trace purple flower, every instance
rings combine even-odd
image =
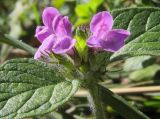
[[[58,10],[52,7],[48,7],[44,9],[42,16],[42,18],[44,26],[37,26],[35,36],[42,44],[41,45],[38,49],[34,56],[34,59],[38,59],[42,57],[43,56],[48,56],[49,53],[53,52],[56,54],[61,54],[68,53],[72,52],[74,45],[76,41],[76,40],[72,38],[72,33],[71,28],[72,26],[68,19],[68,17],[64,16],[61,15],[58,11]]]
[[[99,13],[94,16],[93,17],[90,24],[90,30],[92,33],[92,37],[91,35],[87,41],[88,46],[95,49],[99,49],[107,51],[114,52],[120,49],[124,44],[124,40],[128,37],[130,36],[130,32],[126,30],[122,29],[112,29],[113,24],[113,20],[112,16],[109,12],[105,11]]]

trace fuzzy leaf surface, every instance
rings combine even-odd
[[[112,55],[111,60],[115,60],[124,58],[125,57],[129,57],[142,55],[146,55],[159,56],[160,54],[160,9],[158,8],[130,8],[126,9],[122,9],[113,11],[112,14],[114,18],[114,28],[121,29],[126,29],[130,31],[131,32],[131,36],[126,40],[126,45],[123,46],[120,50],[116,52]]]
[[[71,98],[77,90],[79,86],[79,81],[75,79],[74,78],[69,70],[63,66],[58,64],[49,65],[45,63],[31,59],[14,59],[6,62],[0,66],[0,119],[12,118],[13,119],[18,119],[26,117],[29,117],[37,115],[41,115],[52,111],[63,104]]]

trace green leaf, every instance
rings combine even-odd
[[[52,2],[53,6],[59,9],[64,5],[65,1],[66,0],[55,0],[53,1]]]
[[[87,24],[90,20],[91,16],[96,13],[97,9],[103,2],[103,0],[90,0],[88,3],[84,4],[80,4],[76,6],[75,10],[76,14],[79,18],[75,24],[75,26],[78,26],[83,24]]]
[[[36,24],[39,25],[40,23],[40,17],[38,9],[35,3],[32,3],[32,7],[31,5],[33,13],[35,18]]]
[[[83,60],[85,62],[87,62],[88,56],[88,48],[86,43],[87,37],[87,33],[79,29],[77,29],[76,32],[76,36],[75,37],[77,41],[75,46],[77,51],[78,51],[78,53],[82,61]]]
[[[147,61],[150,63],[152,63],[152,61],[148,61],[152,59],[151,56],[135,56],[137,57],[132,57],[127,59],[126,61],[125,59],[125,62],[123,66],[124,71],[132,71],[140,69],[142,69],[144,65]]]
[[[9,55],[9,54],[13,47],[6,44],[2,44],[1,46],[0,57],[0,62],[4,62],[7,58]]]
[[[160,66],[155,64],[150,66],[149,66],[143,69],[142,69],[135,71],[129,75],[129,78],[135,81],[139,81],[145,79],[145,80],[153,78],[158,71],[160,70]]]
[[[49,65],[32,59],[14,59],[8,61],[2,65],[1,64],[0,71],[0,119],[12,118],[16,119],[33,116],[37,115],[41,115],[52,111],[63,104],[71,98],[77,90],[79,86],[79,81],[75,79],[74,78],[69,70],[63,66],[58,64]]]
[[[89,2],[85,4],[81,4],[76,6],[75,11],[77,15],[77,16],[81,17],[85,17],[90,18],[91,15],[96,12],[96,11],[99,5],[100,6],[103,2],[103,0],[97,0],[99,1],[95,0],[90,0]]]
[[[91,0],[90,3],[90,4],[92,8],[92,9],[96,11],[99,6],[105,1],[103,0]]]
[[[126,119],[149,119],[149,117],[148,117],[137,109],[129,104],[130,103],[126,103],[128,102],[120,96],[114,93],[108,89],[102,86],[103,85],[98,85],[99,87],[99,89],[102,93],[103,94],[102,99],[104,103],[109,105],[110,106],[119,113]]]
[[[88,3],[86,4],[81,4],[76,6],[75,10],[76,14],[76,15],[80,18],[76,21],[75,26],[83,25],[81,24],[87,24],[89,22],[90,18],[91,17],[93,13],[92,14],[93,11],[91,9],[89,4]]]
[[[131,36],[126,40],[126,45],[112,55],[111,60],[115,60],[120,59],[124,57],[128,57],[142,55],[152,55],[156,56],[160,55],[160,13],[160,9],[158,8],[130,8],[126,9],[122,9],[113,11],[112,14],[114,18],[114,28],[122,29],[126,29],[130,31],[131,32]]]
[[[159,108],[160,102],[160,100],[152,100],[154,101],[150,100],[152,101],[149,100],[147,101],[146,101],[143,103],[145,107],[150,107]]]
[[[81,5],[77,5],[76,9],[75,7],[75,11],[77,15],[77,16],[82,17],[87,17],[88,18],[92,13],[91,8],[90,10],[90,5],[88,4],[83,4]],[[82,13],[82,11],[83,11],[83,12]]]
[[[110,55],[110,53],[106,52],[98,52],[100,53],[93,54],[89,54],[89,61],[91,68],[89,68],[93,71],[99,71],[97,70],[105,71],[106,67],[106,66],[109,61],[108,62]]]
[[[76,21],[75,26],[76,27],[84,24],[88,24],[90,20],[90,18],[86,17],[82,18],[80,18]]]

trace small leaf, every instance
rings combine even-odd
[[[86,33],[83,31],[79,29],[77,29],[76,32],[76,36],[75,37],[77,41],[75,46],[77,51],[78,51],[78,53],[82,61],[83,60],[85,63],[87,61],[88,55],[88,48],[86,43],[87,37],[87,33]]]
[[[91,6],[88,4],[84,4],[80,5],[77,5],[77,7],[75,9],[77,16],[82,17],[89,17],[92,13],[91,9],[89,7]],[[82,13],[82,11],[83,11],[83,12]]]
[[[59,9],[64,5],[65,1],[66,0],[56,0],[52,1],[54,7],[58,8]]]
[[[145,79],[145,80],[153,78],[153,75],[154,77],[156,73],[160,70],[160,66],[155,64],[150,66],[149,66],[143,69],[138,70],[133,72],[133,73],[130,74],[129,78],[135,81],[139,81]]]
[[[40,23],[40,17],[39,12],[35,3],[32,3],[32,7],[31,5],[33,13],[35,18],[36,24],[39,25]]]
[[[80,25],[89,23],[91,16],[96,13],[97,9],[103,2],[103,0],[90,0],[88,3],[84,4],[80,4],[76,6],[75,10],[76,14],[79,18],[75,24],[75,26],[79,26]]]
[[[1,46],[0,55],[0,62],[4,62],[7,58],[9,55],[9,54],[13,47],[6,44],[2,44]]]
[[[13,118],[17,119],[27,117],[38,115],[41,115],[52,111],[63,104],[71,98],[77,90],[79,86],[79,81],[73,78],[72,74],[68,69],[61,65],[54,64],[50,66],[48,64],[33,60],[34,59],[12,59],[14,60],[10,60],[3,64],[0,68],[0,119],[9,118]]]
[[[124,57],[129,57],[141,55],[152,55],[156,56],[160,55],[160,13],[160,9],[158,8],[129,8],[127,9],[122,9],[113,11],[112,13],[114,17],[114,28],[121,28],[129,30],[131,32],[131,36],[126,40],[126,45],[124,46],[118,51],[113,54],[111,58],[113,60],[120,59]]]
[[[149,60],[151,64],[152,63],[151,58],[152,60],[151,56],[135,56],[137,57],[132,57],[127,59],[124,64],[123,67],[124,71],[132,71],[140,69],[144,68],[143,67],[145,63],[146,65],[147,60],[149,63]]]

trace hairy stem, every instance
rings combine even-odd
[[[88,87],[89,91],[89,94],[88,99],[91,106],[91,108],[94,114],[95,118],[96,119],[106,119],[106,118],[103,106],[101,99],[101,93],[97,85],[96,84],[92,84],[92,86]]]
[[[6,35],[0,34],[1,40],[0,38],[0,42],[2,42],[13,46],[24,50],[28,52],[33,55],[35,54],[36,50],[36,49],[29,45],[19,40],[13,38],[8,35]]]

